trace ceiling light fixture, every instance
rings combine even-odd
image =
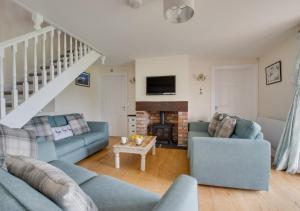
[[[164,0],[164,15],[167,20],[173,23],[182,23],[187,21],[192,18],[194,14],[195,2],[194,0]]]

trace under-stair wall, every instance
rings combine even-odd
[[[28,121],[61,92],[67,86],[82,72],[88,68],[92,64],[103,55],[87,45],[64,32],[49,26],[37,31],[33,32],[2,43],[0,43],[0,123],[12,127],[22,127]]]

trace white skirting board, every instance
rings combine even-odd
[[[258,117],[256,121],[257,123],[261,125],[263,134],[264,134],[264,139],[270,142],[272,147],[271,149],[272,155],[273,156],[275,156],[276,150],[280,140],[285,124],[285,121],[267,118],[262,117]]]

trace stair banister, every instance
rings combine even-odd
[[[54,66],[53,62],[54,58],[54,54],[53,50],[54,51],[53,49],[54,45],[53,41],[54,37],[54,29],[52,29],[50,33],[50,72],[51,70],[50,75],[51,80],[55,79],[54,78]]]
[[[29,97],[29,93],[28,76],[28,51],[27,53],[28,49],[28,40],[25,40],[24,43],[24,77],[23,90],[23,94],[24,100],[27,100]]]
[[[61,73],[61,50],[60,39],[61,31],[59,30],[57,31],[58,45],[58,52],[57,56],[58,64],[57,62],[58,70],[58,75],[62,74]]]
[[[75,51],[74,49],[75,53],[75,61],[77,64],[78,60],[78,44],[76,39],[74,39],[75,43]]]
[[[69,65],[73,65],[73,58],[74,60],[73,53],[73,38],[72,37],[68,37],[70,38],[70,45],[69,52],[70,50],[69,55],[70,53],[69,61]]]
[[[66,37],[67,39],[67,35],[65,32],[64,34],[64,69],[65,71],[68,67],[67,66],[67,40]]]
[[[4,96],[4,73],[3,75],[4,69],[3,70],[4,66],[4,64],[3,66],[4,60],[4,49],[0,47],[0,118],[3,118],[6,114],[6,102]]]
[[[46,42],[47,36],[46,31],[44,34],[43,32],[42,43],[42,68],[43,66],[42,75],[42,83],[44,87],[47,83],[47,79],[46,64]]]
[[[38,90],[38,83],[37,68],[37,50],[38,38],[36,35],[34,38],[34,71],[33,86],[34,93],[36,93]]]
[[[17,44],[15,44],[12,46],[13,56],[13,63],[12,78],[13,76],[12,81],[12,108],[15,109],[17,108],[18,104],[18,96],[17,83],[16,68],[16,64]]]

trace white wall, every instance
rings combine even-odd
[[[189,88],[188,84],[189,80],[188,76],[189,68],[188,56],[173,56],[169,57],[149,58],[141,59],[137,59],[135,64],[136,74],[136,101],[188,101],[189,99],[188,94]],[[146,96],[146,76],[163,76],[165,75],[176,75],[176,95],[151,96]]]
[[[258,113],[260,117],[265,117],[273,119],[281,120],[285,120],[287,116],[291,102],[294,88],[292,83],[293,75],[297,52],[299,49],[299,44],[300,42],[297,38],[297,32],[299,28],[297,28],[290,32],[286,38],[286,39],[276,45],[272,48],[266,53],[260,57],[259,64],[259,98]],[[282,82],[276,83],[277,84],[266,85],[265,71],[265,67],[266,67],[280,60],[282,61]]]

